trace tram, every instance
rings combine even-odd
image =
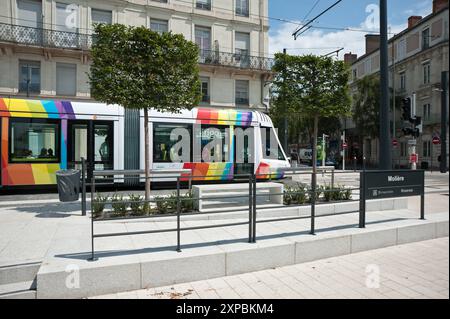
[[[143,111],[125,109],[120,106],[89,102],[19,99],[13,98],[0,98],[0,128],[1,146],[0,187],[6,188],[20,186],[56,185],[56,172],[61,169],[80,168],[82,158],[86,158],[87,166],[96,170],[135,170],[144,168],[144,120]],[[271,119],[262,112],[230,109],[220,109],[199,107],[191,110],[184,110],[177,114],[149,111],[150,146],[151,169],[191,169],[196,181],[231,181],[237,174],[256,173],[260,179],[276,179],[284,177],[280,168],[291,166],[281,146]],[[178,128],[190,133],[189,147],[182,148],[181,152],[190,152],[184,155],[184,160],[174,162],[170,152],[179,141],[178,137],[173,138],[173,131]],[[213,138],[220,141],[220,149],[216,148],[213,155],[209,160],[195,154],[193,150],[199,145],[201,152]],[[233,132],[238,128],[245,129],[254,128],[253,142],[237,143],[235,135],[228,132]],[[126,183],[139,183],[143,180],[131,179]],[[242,160],[236,161],[240,154],[245,154]],[[222,152],[221,156],[217,157],[217,152]]]

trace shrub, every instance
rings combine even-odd
[[[192,212],[194,209],[194,201],[193,197],[194,197],[192,190],[189,190],[185,195],[181,196],[181,211],[184,212]]]
[[[298,184],[294,186],[286,186],[284,192],[283,201],[285,205],[303,204],[307,202],[308,201],[308,197],[307,193],[308,191],[305,185],[300,183],[296,183]]]
[[[134,216],[142,216],[146,215],[148,211],[147,206],[149,205],[144,205],[149,203],[143,203],[143,197],[140,195],[135,194],[131,194],[129,195],[130,203],[131,215]]]
[[[324,192],[324,200],[328,202],[331,201],[343,201],[350,200],[352,195],[351,189],[347,189],[343,186],[338,186],[333,189],[330,185],[326,185],[325,188],[326,192]]]
[[[115,217],[122,217],[126,216],[127,208],[127,203],[123,202],[123,196],[118,194],[114,194],[111,200],[112,202],[112,207],[113,211],[112,216]]]
[[[101,217],[104,211],[105,206],[107,201],[108,201],[108,195],[102,196],[102,195],[97,193],[92,204],[92,217],[96,219]]]

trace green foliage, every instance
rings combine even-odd
[[[285,205],[299,205],[304,204],[308,202],[308,189],[305,184],[299,183],[295,184],[297,185],[291,186],[286,186],[284,190],[284,192],[283,201]]]
[[[167,196],[155,196],[154,200],[156,201],[156,208],[154,212],[154,213],[159,214],[171,214],[176,212],[177,204],[177,200],[176,193],[172,193],[171,195]]]
[[[380,79],[378,75],[366,76],[357,82],[357,92],[354,97],[354,110],[352,118],[360,137],[366,137],[375,138],[379,136],[380,108]],[[396,109],[399,109],[401,105],[401,97],[399,96],[395,97]],[[390,104],[390,109],[393,110],[393,92],[391,88],[390,97],[391,95]]]
[[[89,77],[92,97],[99,101],[110,104],[119,104],[126,108],[153,109],[160,111],[178,112],[182,109],[191,109],[199,103],[201,98],[198,62],[198,48],[196,44],[187,40],[181,35],[168,32],[160,34],[145,27],[134,27],[117,24],[110,25],[100,24],[95,26],[95,41],[91,49],[92,61]]]
[[[328,202],[333,201],[343,201],[350,200],[352,195],[351,194],[351,190],[344,188],[346,187],[340,186],[334,187],[334,188],[330,185],[326,185],[323,189],[323,197],[324,201]]]
[[[329,57],[323,57],[311,55],[295,56],[279,53],[275,55],[275,64],[273,69],[277,74],[273,82],[272,92],[275,97],[276,103],[280,108],[283,107],[285,112],[296,112],[300,114],[305,118],[312,118],[317,115],[324,118],[331,117],[345,116],[350,114],[351,106],[348,83],[350,71],[343,61],[336,61]]]
[[[111,199],[113,212],[112,211],[112,216],[115,217],[125,217],[127,212],[127,203],[124,202],[123,195],[115,194],[114,194]]]
[[[358,81],[357,86],[357,93],[354,98],[354,107],[353,120],[361,137],[371,137],[373,138],[379,135],[379,120],[380,86],[379,77],[367,76]]]
[[[194,203],[193,194],[192,190],[190,190],[181,196],[181,211],[185,213],[188,212],[192,212],[194,209]]]
[[[129,213],[133,216],[143,216],[147,214],[148,210],[146,203],[143,203],[144,198],[142,196],[135,194],[130,194],[129,196],[131,213]]]
[[[98,193],[96,193],[96,195],[92,204],[92,210],[93,218],[100,218],[102,215],[103,214],[106,203],[108,200],[108,195],[106,195],[104,196]]]

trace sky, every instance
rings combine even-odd
[[[375,33],[379,31],[379,17],[378,0],[343,0],[337,5],[314,22],[313,27],[294,40],[292,33],[299,27],[293,22],[304,23],[313,18],[338,0],[269,0],[269,15],[270,19],[269,42],[269,53],[273,54],[287,48],[289,54],[316,54],[320,55],[327,54],[341,48],[345,48],[338,54],[341,59],[344,53],[351,52],[363,56],[365,49],[365,34],[370,32]],[[410,15],[426,16],[432,12],[432,0],[387,0],[388,6],[388,12],[389,38],[407,28],[407,20]],[[328,29],[336,27],[340,30]],[[342,30],[343,29],[350,29],[359,31]],[[288,20],[281,21],[277,19]]]

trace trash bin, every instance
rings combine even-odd
[[[59,200],[62,202],[70,202],[77,201],[79,198],[80,183],[81,171],[79,170],[70,169],[68,170],[60,170],[56,172],[57,184],[58,191],[59,195]]]

